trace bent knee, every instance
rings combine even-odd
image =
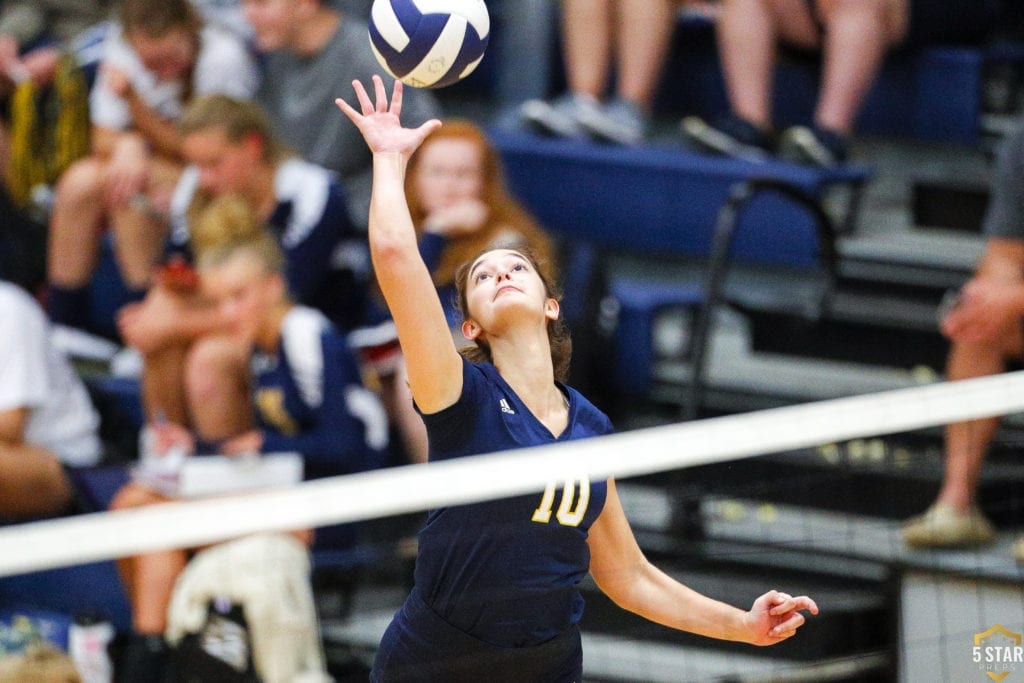
[[[100,195],[103,190],[106,164],[95,157],[87,157],[74,163],[61,174],[56,186],[57,199],[65,198],[70,200]]]

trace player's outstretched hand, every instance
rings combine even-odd
[[[408,157],[422,142],[427,135],[442,124],[438,119],[431,119],[415,129],[403,128],[400,121],[403,93],[403,84],[396,80],[391,100],[389,105],[384,84],[379,75],[372,76],[375,93],[375,103],[371,103],[370,97],[359,80],[352,82],[361,111],[357,111],[341,98],[335,99],[337,105],[361,132],[372,153],[398,153]]]
[[[748,629],[748,642],[762,646],[776,644],[794,635],[796,630],[807,621],[801,611],[806,610],[813,614],[818,614],[819,610],[815,602],[807,596],[794,597],[778,591],[772,590],[756,599],[751,609],[746,615],[745,622]]]

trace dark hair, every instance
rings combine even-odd
[[[200,17],[188,0],[123,0],[120,9],[120,20],[125,33],[138,33],[155,38],[164,36],[174,29],[183,28],[197,40],[202,24]]]
[[[567,381],[572,351],[572,339],[560,316],[556,319],[547,321],[547,331],[555,379],[563,382]],[[541,280],[547,297],[560,301],[562,293],[548,275],[546,266],[527,248],[507,249],[522,256],[531,264]],[[470,260],[462,264],[456,271],[455,280],[457,295],[457,307],[465,319],[468,313],[467,288],[469,269],[482,255],[499,249],[486,249]],[[463,356],[471,362],[492,362],[492,353],[487,343],[477,339],[473,345],[460,350]]]

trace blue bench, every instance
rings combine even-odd
[[[700,155],[673,148],[622,148],[540,138],[526,134],[492,131],[492,137],[503,158],[510,187],[553,235],[572,246],[569,257],[579,249],[605,254],[630,253],[655,258],[690,259],[698,264],[697,273],[656,279],[617,274],[609,279],[605,291],[619,305],[612,373],[616,390],[632,395],[644,395],[651,386],[652,330],[655,315],[670,305],[698,307],[704,304],[707,291],[701,266],[710,255],[718,215],[738,183],[755,179],[791,189],[817,202],[836,186],[852,190],[847,213],[840,221],[855,221],[857,199],[869,175],[868,167],[852,165],[823,170],[776,162],[760,164]],[[729,239],[728,258],[733,261],[781,269],[817,268],[821,260],[818,237],[820,224],[807,208],[781,192],[764,192],[750,198]],[[575,273],[575,283],[565,293],[574,311],[588,308],[572,299],[582,278]],[[577,264],[571,261],[564,266],[572,273]],[[600,255],[594,268],[603,267]]]

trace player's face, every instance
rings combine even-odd
[[[484,184],[481,154],[476,144],[469,140],[450,138],[441,138],[430,142],[419,151],[420,157],[414,182],[416,191],[427,214],[466,201],[480,198]]]
[[[546,326],[548,319],[558,318],[558,303],[548,296],[543,282],[530,260],[515,250],[497,249],[482,254],[471,266],[467,274],[466,299],[468,306],[468,318],[476,322],[483,330],[493,333],[500,332],[503,327],[518,320],[529,320]]]
[[[299,9],[299,0],[243,0],[242,4],[246,19],[253,30],[256,44],[260,51],[274,51],[283,49],[288,47],[292,41]]]
[[[274,285],[274,276],[268,276],[254,258],[241,253],[223,263],[203,269],[201,276],[204,291],[214,304],[231,334],[249,343],[255,342],[263,321],[275,303],[278,292]]]
[[[145,68],[152,73],[161,81],[173,81],[184,77],[194,61],[196,50],[193,38],[189,32],[183,28],[176,28],[159,37],[150,36],[140,32],[132,32],[127,36],[129,44]]]
[[[253,135],[238,142],[233,142],[228,139],[224,130],[220,128],[211,128],[192,133],[186,136],[182,142],[182,149],[185,159],[199,170],[199,186],[204,190],[216,196],[232,193],[243,193],[253,176],[253,171],[258,168],[262,152],[262,146],[257,136]]]

